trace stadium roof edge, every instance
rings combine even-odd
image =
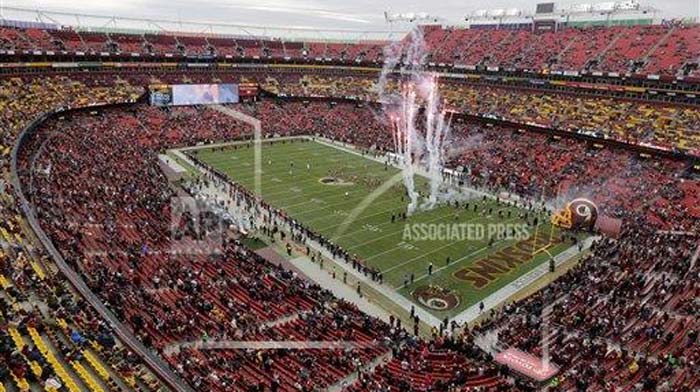
[[[28,23],[38,23],[60,27],[69,27],[79,31],[97,31],[157,33],[191,35],[204,35],[220,37],[247,37],[276,38],[282,37],[286,40],[293,38],[313,39],[315,41],[336,41],[340,39],[346,41],[389,41],[402,39],[407,33],[407,29],[370,29],[366,30],[335,28],[318,28],[307,26],[270,26],[241,23],[233,23],[218,21],[194,20],[187,21],[162,18],[147,18],[112,16],[75,12],[35,9],[21,7],[5,6],[0,19],[4,21],[18,21]]]

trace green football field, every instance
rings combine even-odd
[[[530,226],[530,243],[517,239],[498,239],[489,244],[488,238],[480,238],[477,226],[526,224],[519,216],[523,211],[511,206],[478,196],[458,204],[441,205],[431,210],[418,212],[404,220],[398,219],[392,223],[391,217],[406,211],[405,189],[401,181],[387,188],[386,192],[368,203],[363,201],[373,192],[399,173],[398,169],[356,154],[313,141],[297,139],[262,143],[262,196],[270,204],[287,212],[290,216],[339,245],[369,265],[382,271],[385,283],[440,318],[454,316],[571,245],[555,241],[549,246],[550,238],[559,239],[558,231],[550,227],[548,218],[542,215],[537,228]],[[231,180],[252,190],[254,186],[254,149],[248,144],[194,150],[197,158],[229,176]],[[454,227],[460,224],[466,227],[467,239],[460,235],[443,238],[421,237],[420,231],[408,232],[421,224]],[[417,176],[418,189],[427,189],[427,180]],[[364,205],[364,209],[356,215],[350,224],[345,224],[354,211]],[[335,184],[322,183],[323,178],[336,178]],[[428,275],[428,265],[433,263],[433,273]],[[486,258],[497,259],[484,265]],[[403,283],[412,276],[414,283]],[[538,238],[537,245],[533,244],[533,238]],[[532,252],[543,248],[547,251]]]

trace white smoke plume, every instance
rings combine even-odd
[[[385,63],[377,85],[378,94],[391,123],[395,150],[400,159],[400,164],[409,201],[407,212],[410,216],[419,206],[419,194],[415,188],[415,176],[417,168],[424,169],[430,181],[429,194],[420,208],[429,209],[435,207],[440,200],[446,142],[449,135],[450,122],[447,118],[439,93],[439,85],[437,76],[424,70],[428,51],[420,28],[415,28],[405,40],[385,48]],[[391,81],[395,82],[390,92],[388,87]]]

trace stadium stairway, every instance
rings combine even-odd
[[[390,351],[386,353],[375,358],[371,361],[363,365],[362,371],[366,373],[370,373],[374,372],[377,367],[382,366],[390,362],[394,358]],[[358,379],[359,374],[356,370],[344,378],[340,380],[334,384],[328,387],[328,392],[341,392],[346,387],[354,384]]]

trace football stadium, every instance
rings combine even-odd
[[[687,0],[631,0],[589,3],[528,1],[435,3],[396,0],[380,2],[235,1],[231,2],[46,2],[38,6],[11,2],[0,6],[0,392],[203,391],[472,392],[691,392],[700,391],[700,84],[700,5]]]

